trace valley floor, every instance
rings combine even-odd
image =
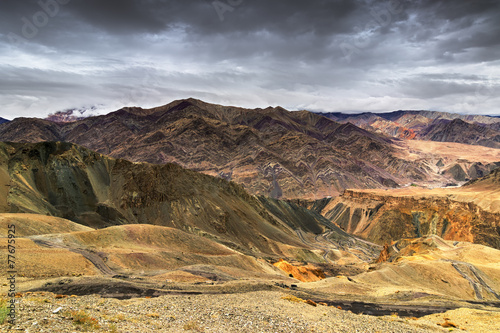
[[[498,313],[478,310],[461,309],[419,318],[401,318],[395,315],[379,317],[364,315],[357,315],[347,311],[321,305],[314,306],[301,302],[296,302],[294,298],[278,291],[255,291],[257,292],[209,295],[168,295],[155,298],[135,298],[127,300],[120,300],[95,296],[73,296],[60,298],[53,293],[43,292],[28,293],[18,298],[18,324],[10,330],[7,325],[0,326],[0,331],[25,332],[72,332],[79,331],[104,332],[342,332],[448,332],[452,326],[444,328],[440,326],[448,318],[449,322],[461,328],[452,328],[456,332],[492,332],[500,330],[500,323]]]

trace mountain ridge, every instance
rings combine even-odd
[[[250,109],[212,104],[191,98],[176,101],[154,108],[126,107],[108,114],[64,123],[56,123],[41,119],[20,118],[0,126],[0,140],[17,142],[66,141],[81,145],[100,153],[137,162],[147,162],[157,164],[174,163],[193,170],[235,181],[243,186],[253,194],[271,196],[277,198],[318,198],[341,194],[346,188],[392,188],[411,183],[431,183],[446,184],[456,181],[466,181],[490,170],[490,166],[479,159],[475,165],[464,160],[448,160],[445,166],[435,167],[440,158],[438,149],[430,154],[406,147],[404,139],[419,139],[418,134],[426,128],[428,119],[419,115],[404,114],[405,125],[396,125],[379,117],[376,122],[387,131],[374,131],[373,115],[340,123],[308,111],[288,111],[281,107],[273,107]],[[498,144],[492,136],[494,129],[487,129],[483,142],[472,134],[468,136],[488,147],[494,147]],[[446,132],[440,127],[458,123],[437,118],[434,133]],[[447,137],[458,138],[462,133],[459,127],[450,129]],[[415,158],[415,153],[422,156]]]
[[[462,114],[443,111],[421,110],[396,110],[398,111],[378,112],[365,112],[355,113],[333,112],[327,112],[323,111],[313,112],[325,116],[332,115],[332,116],[342,120],[352,117],[359,117],[378,116],[387,120],[394,120],[399,118],[404,115],[419,115],[426,118],[435,119],[439,118],[448,120],[459,119],[466,121],[474,121],[486,124],[500,122],[499,116],[472,114]]]
[[[364,130],[352,125],[342,125],[309,112],[290,112],[280,107],[260,109],[248,109],[209,104],[195,99],[172,101],[164,106],[145,110],[141,108],[124,108],[106,115],[88,118],[68,123],[53,123],[45,120],[21,118],[0,126],[0,140],[13,142],[66,141],[82,145],[104,154],[133,161],[142,161],[159,164],[173,162],[185,167],[212,175],[231,174],[234,180],[245,185],[252,193],[288,197],[302,197],[306,195],[323,196],[341,192],[347,187],[365,188],[394,185],[407,180],[405,174],[392,174],[386,171],[389,163],[407,169],[419,178],[425,178],[425,171],[418,165],[407,164],[404,160],[394,156],[396,150],[390,138]]]

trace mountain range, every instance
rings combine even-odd
[[[291,112],[279,107],[260,109],[247,109],[210,104],[194,99],[175,101],[164,106],[150,109],[135,108],[124,108],[103,116],[90,117],[70,122],[56,122],[34,118],[19,118],[0,126],[0,140],[14,142],[64,141],[71,142],[110,156],[136,162],[147,162],[156,164],[175,163],[189,169],[231,180],[243,185],[250,193],[278,198],[319,198],[340,194],[347,188],[393,188],[412,183],[432,183],[438,186],[457,181],[465,181],[487,173],[495,167],[500,158],[472,159],[467,157],[453,158],[444,146],[429,153],[414,144],[410,149],[406,141],[359,127],[349,122],[339,123],[321,115],[306,111]],[[494,140],[487,131],[488,140]],[[452,134],[446,137],[456,139]]]
[[[500,148],[500,118],[487,116],[475,115],[464,115],[432,111],[396,111],[387,113],[369,113],[353,114],[331,113],[318,113],[328,118],[343,123],[352,123],[364,129],[394,137],[399,138],[423,140],[443,142],[453,142],[497,148]]]
[[[0,224],[4,238],[9,225],[15,225],[21,291],[49,291],[64,295],[84,295],[96,293],[110,297],[150,297],[173,293],[211,293],[235,293],[276,289],[282,293],[323,300],[369,300],[394,305],[392,309],[409,308],[410,314],[419,313],[412,309],[417,303],[424,307],[423,313],[445,311],[436,305],[445,302],[452,308],[463,305],[463,300],[475,302],[473,306],[484,308],[492,301],[500,299],[497,261],[500,256],[499,246],[498,209],[498,170],[459,189],[425,197],[398,193],[409,189],[394,190],[384,198],[381,190],[346,191],[342,197],[315,202],[310,211],[297,203],[250,195],[241,186],[229,181],[188,170],[174,164],[154,165],[111,158],[70,143],[58,142],[0,143]],[[6,251],[1,251],[0,258],[6,259]],[[348,233],[364,236],[365,241]]]

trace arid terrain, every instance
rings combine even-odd
[[[6,266],[9,258],[9,230],[15,227],[15,252],[17,316],[16,326],[2,325],[1,330],[40,332],[85,330],[99,332],[258,332],[492,332],[500,330],[500,168],[500,152],[492,144],[428,141],[422,137],[391,137],[347,123],[341,124],[307,111],[291,112],[278,108],[252,110],[214,105],[191,99],[178,101],[156,109],[128,108],[103,116],[56,122],[32,118],[19,119],[0,125],[0,137],[7,142],[0,142],[0,261]],[[10,287],[8,269],[2,269],[1,293],[6,296]],[[487,117],[459,121],[482,121],[492,126]],[[0,303],[4,310],[10,299],[2,297]]]
[[[63,298],[52,293],[40,292],[25,294],[19,299],[23,322],[15,327],[16,331],[41,332],[70,332],[84,330],[95,332],[268,332],[388,332],[413,333],[436,332],[470,332],[476,333],[494,332],[500,329],[497,315],[491,311],[468,309],[451,310],[443,313],[416,318],[400,318],[396,314],[376,317],[356,314],[330,306],[305,304],[302,300],[285,292],[272,290],[246,292],[242,295],[238,293],[201,295],[167,295],[156,298],[136,298],[128,300],[120,300],[95,296],[72,296]]]
[[[99,153],[136,162],[146,162],[159,164],[176,163],[186,168],[234,181],[244,186],[250,193],[278,198],[321,198],[342,193],[345,188],[392,188],[411,183],[442,185],[476,178],[487,173],[497,166],[500,156],[495,150],[484,149],[486,155],[495,155],[488,159],[463,157],[441,156],[441,147],[435,144],[436,149],[429,153],[425,148],[408,150],[405,141],[363,129],[348,122],[342,124],[308,111],[291,112],[279,107],[262,109],[248,109],[210,104],[196,99],[176,101],[154,109],[124,108],[104,116],[92,117],[72,122],[55,122],[34,118],[19,118],[0,126],[0,141],[24,142],[65,141],[81,145]],[[473,146],[478,150],[483,147]]]
[[[500,0],[196,0],[0,0],[0,333],[119,333],[296,333],[500,333]]]

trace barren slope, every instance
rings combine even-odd
[[[234,279],[234,276],[280,277],[280,273],[267,262],[231,249],[208,238],[187,233],[178,229],[151,225],[124,225],[95,230],[31,236],[29,239],[19,238],[18,243],[23,245],[21,250],[22,262],[33,261],[30,265],[19,267],[19,272],[22,276],[38,278],[43,277],[58,277],[70,274],[64,270],[68,268],[61,262],[72,258],[78,259],[71,274],[86,275],[90,273],[84,268],[93,267],[98,274],[110,275],[127,275],[139,274],[145,276],[161,275],[170,272],[186,272],[204,282],[211,279],[206,270],[212,270],[212,279]],[[76,266],[79,261],[81,266]],[[201,267],[196,270],[197,265]]]
[[[497,264],[500,260],[500,251],[485,246],[462,242],[445,241],[436,236],[415,239],[408,239],[394,242],[385,250],[386,257],[379,264],[374,264],[368,272],[357,275],[349,280],[334,277],[308,284],[302,283],[301,287],[333,294],[365,295],[376,299],[397,302],[430,303],[439,302],[440,297],[453,298],[460,300],[496,301],[500,300],[500,268]]]
[[[89,231],[93,229],[65,219],[49,216],[37,214],[22,214],[0,213],[0,237],[7,237],[8,225],[15,225],[15,233],[17,237],[22,237],[47,234],[52,234],[72,232],[83,231]]]

